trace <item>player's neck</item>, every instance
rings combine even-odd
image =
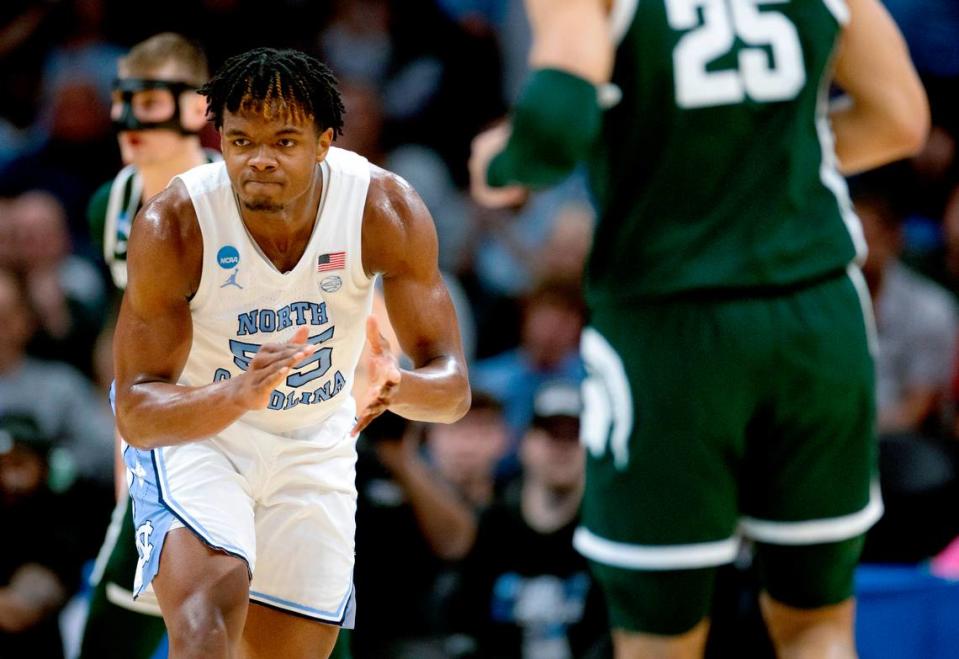
[[[159,162],[141,166],[137,168],[143,180],[144,186],[143,198],[147,199],[162,191],[168,184],[172,178],[194,167],[207,162],[207,157],[198,138],[191,138],[188,142],[189,146],[181,151],[173,158]]]
[[[260,248],[281,272],[289,271],[298,263],[313,232],[323,188],[322,172],[318,166],[310,189],[286,206],[275,211],[256,211],[245,207],[240,203],[241,218],[249,233]]]

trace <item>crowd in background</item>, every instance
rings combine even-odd
[[[110,337],[118,300],[87,224],[86,207],[94,191],[122,167],[108,112],[117,59],[132,44],[160,31],[176,31],[200,41],[215,70],[228,56],[256,46],[296,47],[317,55],[337,73],[346,109],[345,134],[335,142],[406,178],[423,197],[437,224],[441,263],[456,303],[475,395],[472,412],[453,426],[425,426],[386,415],[360,439],[357,556],[358,629],[351,640],[355,657],[601,657],[609,652],[602,604],[570,542],[582,480],[583,449],[578,446],[579,331],[588,320],[579,285],[595,219],[582,175],[534,196],[518,212],[487,211],[472,204],[465,190],[470,139],[501,115],[522,84],[529,37],[520,0],[273,0],[268,7],[250,0],[170,0],[144,16],[142,6],[118,0],[7,0],[0,7],[0,514],[5,540],[0,549],[0,656],[58,656],[57,614],[82,585],[107,525],[112,504],[113,433],[106,393],[112,378]],[[934,127],[920,156],[850,181],[871,254],[864,266],[876,319],[881,474],[888,514],[867,540],[866,560],[919,562],[940,554],[959,533],[955,507],[959,494],[959,115],[959,6],[945,0],[886,0],[907,39],[930,96]],[[731,578],[737,593],[749,588],[742,569]],[[215,148],[218,136],[208,127],[203,144]]]

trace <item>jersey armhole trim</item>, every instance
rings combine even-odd
[[[106,263],[110,265],[116,245],[116,230],[117,220],[125,200],[129,205],[129,200],[137,191],[131,190],[129,196],[127,192],[131,179],[136,178],[136,169],[131,165],[122,169],[112,182],[104,219],[103,236],[103,255]]]
[[[850,11],[845,1],[846,0],[823,0],[824,4],[833,16],[841,26],[849,25],[850,17]]]
[[[348,239],[348,248],[351,254],[349,263],[350,275],[353,285],[359,289],[371,287],[377,276],[375,272],[372,276],[366,274],[363,261],[362,239],[365,214],[366,202],[372,182],[372,176],[368,173],[364,180],[366,186],[359,212],[359,218],[355,230],[351,230]],[[371,165],[364,159],[363,163],[368,169]]]
[[[214,237],[208,235],[209,232],[205,231],[199,216],[199,211],[197,207],[198,199],[194,198],[193,192],[182,177],[178,175],[171,180],[171,185],[177,178],[181,181],[189,194],[196,218],[197,226],[201,236],[201,250],[200,277],[195,294],[188,300],[191,313],[202,309],[210,295],[211,282],[212,278],[206,270],[206,261],[213,248]]]
[[[629,29],[633,21],[638,6],[639,0],[614,0],[609,15],[610,32],[615,46],[618,46],[625,36]],[[823,0],[829,2],[840,2],[843,0]]]

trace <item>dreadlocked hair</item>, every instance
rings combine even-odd
[[[317,59],[300,51],[288,49],[257,48],[229,58],[217,73],[197,91],[207,97],[207,115],[211,116],[217,129],[222,128],[224,110],[234,113],[240,110],[262,113],[268,118],[287,112],[293,120],[312,119],[319,130],[332,129],[335,136],[342,134],[344,108],[337,86],[337,81],[330,69]]]

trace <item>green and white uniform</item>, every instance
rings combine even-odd
[[[143,203],[143,179],[134,165],[128,165],[121,170],[113,180],[105,183],[95,192],[89,204],[87,213],[91,237],[101,249],[105,263],[109,267],[114,284],[120,290],[125,289],[127,280],[126,265],[127,244],[133,220]],[[223,159],[217,151],[205,149],[207,162],[216,162]]]
[[[585,283],[592,316],[582,342],[588,373],[583,431],[588,450],[586,491],[576,545],[591,560],[609,599],[614,626],[668,634],[684,632],[706,613],[713,567],[734,560],[741,533],[758,540],[766,587],[776,599],[804,608],[832,604],[848,597],[862,536],[883,510],[874,481],[875,457],[871,322],[868,296],[854,261],[864,253],[862,234],[837,170],[826,108],[833,52],[848,11],[841,0],[617,0],[610,16],[618,43],[611,87],[600,96],[619,101],[605,110],[601,137],[588,166],[600,216]],[[791,570],[803,583],[782,576]],[[808,572],[798,569],[808,555]]]
[[[129,497],[118,503],[91,578],[94,590],[83,638],[80,658],[123,657],[146,659],[153,656],[166,631],[159,609],[155,602],[135,601],[132,595],[134,577],[139,557],[136,545],[135,530]],[[133,220],[144,203],[142,177],[133,165],[122,168],[113,180],[102,185],[91,199],[87,211],[91,235],[101,248],[115,286],[122,291],[127,284],[126,251]],[[207,162],[221,161],[219,152],[206,150]]]

